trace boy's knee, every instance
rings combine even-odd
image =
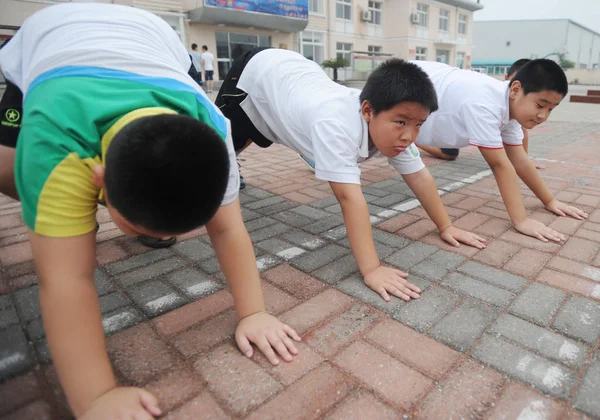
[[[18,200],[18,196],[15,183],[14,170],[14,166],[16,153],[16,149],[0,145],[0,193],[1,193],[10,197]]]

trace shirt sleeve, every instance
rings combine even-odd
[[[389,163],[402,175],[406,175],[417,172],[424,168],[425,166],[421,159],[419,151],[417,147],[412,143],[405,151],[396,156],[392,158],[388,158]]]
[[[481,104],[467,103],[461,106],[460,112],[461,118],[464,124],[469,137],[469,144],[480,147],[495,149],[503,148],[502,138],[500,128],[500,119],[487,107]]]
[[[67,237],[76,236],[90,232],[95,228],[97,204],[100,190],[93,183],[93,167],[100,162],[100,157],[80,158],[76,152],[69,153],[69,138],[63,131],[43,122],[35,115],[27,117],[30,124],[23,125],[17,145],[17,160],[15,166],[15,179],[22,207],[23,220],[32,231],[45,236],[54,237]]]
[[[522,126],[515,120],[510,120],[509,123],[504,126],[502,130],[502,139],[505,144],[515,146],[522,145],[523,143],[524,134]]]
[[[226,145],[229,157],[230,166],[227,186],[225,194],[221,205],[226,205],[231,203],[238,197],[239,193],[240,180],[239,177],[239,168],[238,168],[236,155],[232,140],[230,120],[226,120],[227,130],[226,141]]]
[[[315,175],[317,179],[333,182],[356,184],[360,185],[360,170],[358,166],[359,145],[355,143],[346,131],[345,127],[337,121],[326,120],[315,123],[311,130],[311,137],[312,141],[315,165]]]

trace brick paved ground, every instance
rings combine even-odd
[[[169,419],[227,418],[322,418],[333,419],[408,418],[573,419],[600,417],[600,123],[549,122],[532,133],[532,153],[548,166],[542,173],[550,189],[562,200],[580,206],[591,214],[587,222],[553,216],[525,189],[525,202],[530,215],[568,236],[564,245],[544,243],[519,235],[512,229],[494,181],[476,150],[464,151],[456,162],[427,161],[455,224],[487,237],[489,246],[481,251],[466,247],[455,249],[443,244],[406,186],[382,159],[363,164],[364,192],[370,206],[378,252],[385,263],[410,271],[410,279],[424,290],[421,298],[408,304],[396,299],[386,303],[363,285],[351,254],[339,208],[327,184],[315,180],[293,153],[276,146],[271,150],[248,149],[240,163],[250,186],[241,194],[243,213],[255,247],[268,309],[302,334],[301,355],[293,362],[273,369],[260,354],[250,361],[238,352],[232,338],[236,322],[233,303],[203,228],[179,238],[178,245],[166,250],[151,251],[117,231],[104,209],[99,212],[97,281],[110,356],[121,383],[144,386],[160,397],[161,405]],[[47,350],[37,299],[38,289],[18,203],[0,196],[0,418],[69,418]]]

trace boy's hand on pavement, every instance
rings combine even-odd
[[[386,301],[390,301],[389,293],[406,301],[418,298],[421,291],[417,286],[412,284],[406,280],[408,274],[396,269],[388,267],[380,266],[364,276],[364,281],[367,286],[379,294]]]
[[[116,387],[103,394],[93,401],[90,407],[79,419],[82,420],[103,420],[107,419],[116,420],[127,420],[131,419],[142,420],[150,420],[162,414],[156,398],[150,393],[144,389],[132,387]]]
[[[275,317],[265,312],[260,312],[243,318],[239,323],[235,335],[236,342],[241,352],[249,358],[253,356],[253,349],[250,343],[254,343],[258,348],[273,365],[277,365],[281,362],[273,349],[285,360],[289,362],[293,360],[293,355],[297,355],[298,351],[290,337],[297,342],[302,340],[295,330],[280,321]]]
[[[570,206],[555,199],[553,199],[545,206],[547,210],[552,212],[560,216],[567,216],[567,215],[579,220],[582,220],[588,217],[587,213],[575,207]]]
[[[486,247],[485,243],[486,241],[485,239],[473,233],[465,231],[461,229],[451,225],[440,232],[441,238],[445,241],[451,245],[455,247],[459,247],[461,243],[475,247],[475,248],[482,249]]]
[[[526,218],[525,220],[519,223],[515,223],[516,230],[523,234],[534,237],[544,242],[548,242],[548,240],[559,242],[565,240],[565,236],[558,232],[546,226],[542,223],[534,219]]]

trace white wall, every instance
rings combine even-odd
[[[598,65],[600,62],[600,35],[594,33],[574,23],[570,22],[567,29],[567,40],[566,49],[568,53],[567,57],[576,63],[576,68],[591,68],[594,64]]]
[[[491,21],[487,22],[481,21],[474,22],[473,53],[473,60],[503,60],[512,61],[522,58],[531,58],[533,54],[541,58],[553,52],[562,52],[567,40],[567,20],[548,20],[546,21]]]

